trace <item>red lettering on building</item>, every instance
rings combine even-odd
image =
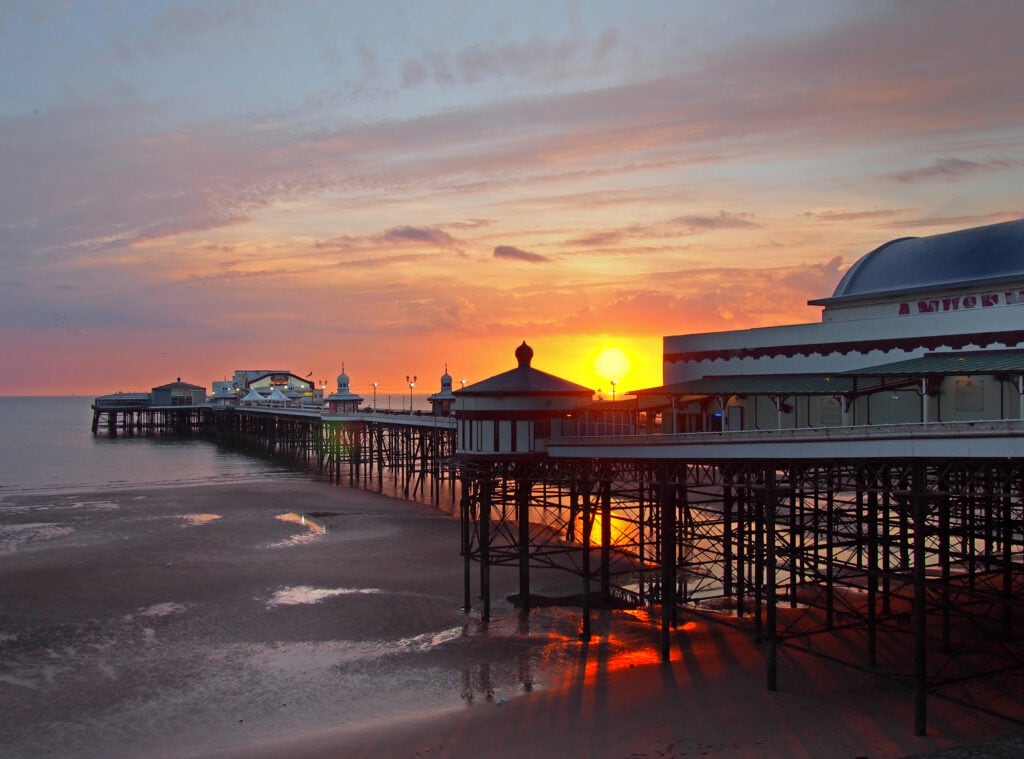
[[[980,307],[991,307],[1001,305],[1000,294],[1005,305],[1024,304],[1024,290],[998,292],[961,296],[950,296],[939,299],[923,300],[915,303],[909,302],[899,302],[897,309],[897,315],[908,315],[912,313],[927,313],[955,311],[962,309],[970,309]],[[912,308],[916,304],[916,311]]]

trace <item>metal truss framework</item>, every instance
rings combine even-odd
[[[450,469],[444,462],[454,453],[455,433],[451,428],[402,423],[401,417],[385,422],[370,420],[332,420],[313,415],[301,415],[290,413],[247,412],[243,410],[209,411],[208,429],[219,442],[238,446],[261,455],[273,457],[291,466],[324,476],[333,483],[382,490],[386,479],[401,497],[428,501],[439,506],[446,489],[443,484],[451,478]]]
[[[540,458],[528,461],[460,462],[462,542],[466,608],[471,607],[471,563],[477,563],[484,620],[490,617],[490,566],[518,565],[522,609],[531,603],[529,577],[532,567],[559,567],[579,574],[583,609],[582,637],[590,637],[591,604],[617,601],[661,607],[661,656],[667,661],[679,608],[745,626],[766,644],[767,687],[777,689],[777,646],[794,646],[910,682],[914,691],[915,733],[925,734],[928,691],[970,702],[970,681],[981,673],[1004,671],[1024,664],[1024,652],[1014,638],[1024,620],[1024,462],[1018,459],[771,461],[702,461]]]

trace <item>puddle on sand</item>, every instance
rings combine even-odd
[[[292,586],[276,591],[267,603],[267,607],[303,604],[314,604],[331,597],[343,595],[362,594],[373,594],[380,593],[380,589],[370,588],[316,588],[308,586]]]
[[[221,519],[221,515],[204,513],[202,514],[189,514],[181,515],[178,517],[191,526],[202,525]]]
[[[306,532],[295,535],[287,539],[270,544],[271,548],[289,547],[315,541],[328,532],[325,518],[316,518],[306,514],[298,513],[279,514],[275,518],[280,521],[299,525],[306,528]]]
[[[156,604],[142,609],[138,612],[140,616],[147,617],[161,617],[184,612],[188,609],[185,605],[173,602],[166,602],[164,603]]]
[[[19,549],[38,544],[74,533],[74,527],[57,523],[31,523],[28,524],[0,525],[0,554],[14,553],[19,551]]]

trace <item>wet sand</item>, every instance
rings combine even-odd
[[[493,618],[490,625],[463,611],[458,522],[430,507],[315,482],[291,481],[70,495],[8,497],[0,510],[0,757],[437,757],[502,756],[569,757],[902,757],[978,742],[1013,732],[1014,724],[942,699],[929,699],[929,736],[912,736],[911,697],[905,686],[792,650],[781,650],[778,693],[766,690],[763,651],[748,635],[702,619],[682,619],[670,666],[657,662],[658,629],[641,614],[603,612],[595,617],[595,638],[587,645],[579,643],[579,609],[540,609],[523,620],[504,598],[515,591],[515,569],[495,568]],[[578,581],[562,573],[536,572],[532,590],[545,596],[578,591]]]

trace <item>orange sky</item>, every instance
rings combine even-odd
[[[807,299],[829,296],[848,265],[886,240],[1020,218],[1024,159],[1024,107],[1017,78],[1024,65],[1021,4],[953,4],[937,14],[928,4],[878,2],[795,5],[738,2],[621,4],[540,2],[530,9],[393,2],[361,8],[313,1],[301,7],[248,3],[32,6],[0,24],[0,144],[5,180],[0,185],[0,395],[94,394],[150,388],[178,377],[206,387],[242,368],[287,369],[333,386],[343,362],[355,393],[401,392],[413,373],[430,393],[444,370],[471,383],[515,366],[514,349],[524,339],[535,349],[534,366],[609,394],[660,384],[662,336],[818,320]]]

